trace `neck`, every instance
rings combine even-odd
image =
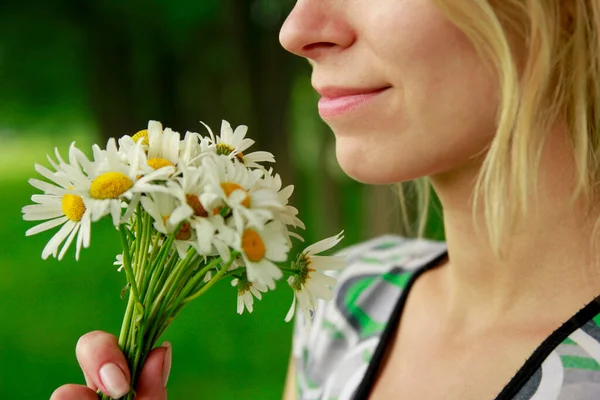
[[[474,162],[455,171],[430,177],[443,206],[449,262],[439,275],[440,291],[445,298],[446,314],[462,326],[469,325],[470,321],[482,326],[509,317],[518,322],[531,317],[547,318],[547,323],[553,326],[559,321],[564,321],[600,293],[600,275],[592,244],[594,217],[587,212],[583,199],[573,204],[572,196],[575,179],[575,164],[565,135],[556,135],[548,140],[540,164],[538,199],[529,209],[531,210],[510,234],[504,245],[501,257],[496,256],[488,238],[482,213],[473,217],[471,197],[480,163]]]

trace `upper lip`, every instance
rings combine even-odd
[[[344,87],[330,86],[314,86],[315,90],[323,97],[328,98],[339,98],[349,96],[369,94],[377,92],[386,89],[390,88],[391,86],[387,86],[382,86],[375,87],[357,88]]]

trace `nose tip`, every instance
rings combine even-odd
[[[343,14],[333,9],[326,0],[308,0],[299,1],[285,21],[279,33],[279,40],[283,48],[290,52],[300,56],[314,60],[327,53],[329,49],[337,47],[346,47],[352,44],[354,38],[352,29],[343,18]]]
[[[292,20],[292,14],[290,14],[284,23],[279,33],[279,41],[282,47],[289,52],[300,55],[303,45],[301,42],[302,34],[299,29],[295,21]]]

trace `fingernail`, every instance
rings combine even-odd
[[[129,392],[129,385],[126,378],[124,373],[117,365],[110,363],[103,365],[99,372],[101,380],[105,387],[108,393],[107,394],[114,398],[119,398],[123,396]]]
[[[170,373],[172,358],[172,348],[171,344],[167,341],[166,341],[162,343],[161,347],[163,347],[167,349],[165,354],[163,363],[162,382],[164,387],[166,388]]]

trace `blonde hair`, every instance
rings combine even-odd
[[[474,191],[474,211],[481,200],[487,231],[492,246],[498,255],[507,236],[516,223],[527,214],[537,181],[539,160],[544,141],[553,125],[559,121],[565,121],[570,134],[577,171],[577,180],[573,198],[583,194],[591,200],[600,177],[600,0],[473,0],[469,1],[435,0],[440,9],[472,42],[480,54],[494,69],[499,80],[500,102],[497,118],[497,131],[486,155]],[[426,178],[421,178],[417,185],[421,200],[418,215],[418,234],[422,235],[427,222],[430,186]],[[526,51],[525,61],[515,56],[517,44],[515,37],[522,41]],[[406,211],[405,198],[401,195],[401,210]]]

